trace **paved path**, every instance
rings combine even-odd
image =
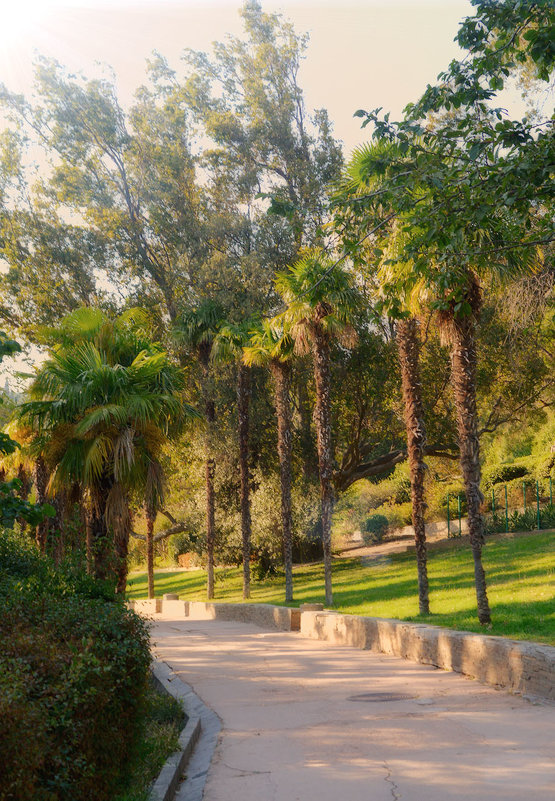
[[[221,719],[222,727],[205,788],[204,801],[481,801],[551,801],[555,796],[555,705],[537,705],[452,674],[403,660],[302,638],[298,633],[269,632],[245,623],[161,619],[158,615],[152,631],[156,651]],[[350,698],[368,692],[400,693],[414,696],[408,700],[369,702]]]

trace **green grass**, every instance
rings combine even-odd
[[[424,617],[418,616],[415,555],[411,554],[393,555],[390,563],[364,567],[357,559],[335,560],[333,567],[334,609],[348,613],[420,621],[462,630],[483,631],[476,618],[472,559],[469,546],[463,545],[450,551],[429,551],[430,600],[434,614]],[[514,538],[489,540],[483,552],[493,621],[490,633],[517,639],[528,639],[555,645],[555,532],[542,532]],[[206,579],[203,571],[155,574],[156,596],[172,591],[184,599],[204,600]],[[323,602],[323,570],[321,565],[305,565],[294,568],[295,606],[302,602]],[[216,571],[215,600],[238,602],[242,600],[242,577],[240,568],[221,568]],[[284,604],[283,578],[278,576],[251,584],[251,602]],[[129,598],[143,598],[147,596],[146,574],[130,577],[128,588]]]
[[[182,706],[172,697],[155,687],[150,681],[145,700],[145,713],[140,727],[132,735],[135,739],[134,755],[129,766],[124,786],[116,796],[115,801],[149,801],[151,785],[158,775],[167,758],[179,748],[178,737],[186,721]]]

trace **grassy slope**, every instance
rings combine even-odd
[[[425,618],[418,617],[415,558],[411,553],[393,556],[391,563],[364,567],[355,559],[336,560],[333,567],[334,608],[348,613],[413,620],[473,631],[482,631],[475,617],[475,601],[473,583],[473,566],[470,549],[466,546],[452,551],[431,551],[429,557],[430,598],[434,614]],[[490,541],[484,550],[484,561],[488,577],[489,595],[494,622],[490,633],[518,639],[529,639],[555,645],[555,533],[536,533],[525,537]],[[155,574],[156,595],[175,591],[184,599],[205,600],[205,575],[203,571]],[[321,565],[296,566],[294,573],[295,606],[303,602],[323,600],[323,570]],[[216,600],[241,602],[241,569],[218,569],[216,581]],[[282,577],[276,577],[252,584],[252,602],[285,603]],[[129,598],[146,597],[146,576],[142,574],[129,578]]]

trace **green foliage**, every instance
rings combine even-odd
[[[385,515],[375,514],[368,517],[365,522],[364,525],[363,537],[365,544],[378,543],[382,541],[388,532],[389,526],[389,520]]]
[[[509,482],[514,479],[529,476],[529,472],[528,467],[523,464],[514,463],[516,464],[506,464],[492,466],[487,471],[483,470],[483,485],[485,489],[490,489],[497,484]]]
[[[171,695],[156,687],[152,679],[148,682],[144,702],[144,715],[135,730],[129,732],[129,737],[135,739],[135,747],[124,789],[117,793],[113,801],[148,801],[150,788],[168,757],[179,749],[179,735],[186,722],[182,707]]]
[[[125,771],[134,746],[128,735],[142,715],[142,702],[150,659],[147,629],[141,619],[115,600],[108,585],[95,582],[74,564],[57,569],[49,559],[39,556],[31,545],[7,531],[0,534],[0,585],[4,606],[0,629],[3,646],[0,656],[0,757],[4,769],[0,797],[2,801],[15,798],[25,801],[110,800]]]

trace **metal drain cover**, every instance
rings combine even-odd
[[[415,696],[408,694],[380,692],[372,692],[368,693],[364,693],[351,696],[346,700],[357,702],[389,702],[413,699]]]

